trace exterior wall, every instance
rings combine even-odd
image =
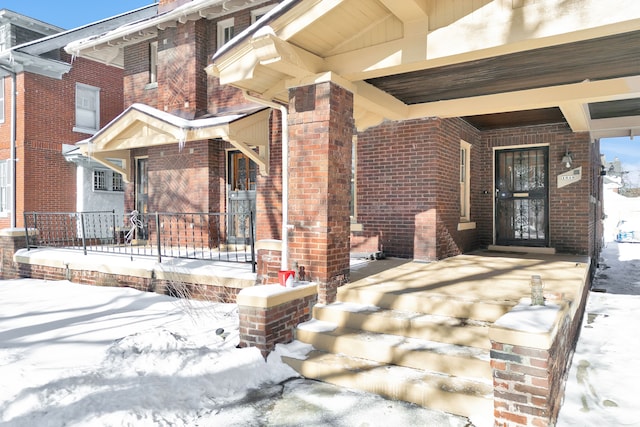
[[[588,134],[576,134],[563,124],[511,128],[480,132],[460,119],[425,119],[400,122],[387,122],[359,134],[357,145],[357,221],[363,230],[351,233],[352,251],[357,252],[384,251],[386,255],[424,260],[441,259],[493,244],[494,186],[494,149],[502,147],[523,147],[529,145],[549,145],[549,183],[550,245],[559,252],[594,255],[599,251],[601,231],[601,192],[600,188],[599,145],[590,142]],[[459,215],[459,144],[461,139],[471,144],[471,221],[476,223],[476,229],[458,231]],[[582,166],[582,178],[579,182],[557,189],[556,176],[568,170],[559,162],[567,149],[572,153],[574,160],[572,168]]]
[[[471,169],[476,170],[476,153],[478,149],[479,132],[460,119],[445,120],[426,118],[401,122],[388,122],[359,134],[357,146],[357,223],[362,225],[364,231],[352,233],[353,252],[361,252],[358,242],[374,240],[385,255],[426,260],[435,260],[462,253],[477,247],[475,230],[457,231],[460,218],[459,203],[459,173],[460,139],[472,144]],[[476,180],[472,179],[472,193],[476,191]],[[472,222],[477,214],[472,202]]]
[[[17,117],[16,148],[16,200],[16,226],[23,225],[23,211],[76,211],[76,169],[74,164],[67,162],[62,154],[63,144],[71,145],[90,136],[72,131],[75,124],[75,86],[77,82],[100,88],[100,120],[102,127],[122,111],[122,71],[116,68],[103,65],[81,58],[75,58],[72,69],[59,80],[30,73],[19,73],[17,79]],[[10,79],[5,80],[5,122],[0,125],[0,159],[8,159],[10,155]],[[0,227],[10,226],[10,217],[1,217]],[[72,58],[62,53],[62,60],[70,62]]]
[[[594,173],[592,164],[594,152],[600,150],[591,143],[588,133],[573,133],[565,124],[520,127],[483,132],[482,137],[482,148],[479,161],[480,170],[486,171],[477,177],[481,182],[482,192],[474,194],[473,204],[479,206],[478,227],[480,235],[480,244],[484,246],[493,244],[493,178],[494,148],[534,145],[549,145],[549,221],[550,247],[555,248],[558,252],[593,255],[593,232],[594,216],[590,199],[592,192]],[[572,168],[582,167],[582,177],[580,181],[561,188],[557,187],[556,176],[569,170],[560,162],[567,148],[572,153],[574,161]]]
[[[289,234],[289,265],[304,266],[311,280],[319,284],[318,297],[320,303],[330,303],[335,301],[337,288],[348,281],[349,271],[349,230],[350,225],[349,212],[353,123],[353,94],[332,82],[291,89],[289,93],[289,205],[288,220],[292,228]]]

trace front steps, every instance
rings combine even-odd
[[[401,400],[463,416],[493,414],[493,393],[492,372],[490,364],[488,329],[490,324],[509,310],[513,304],[508,302],[486,302],[447,297],[425,292],[386,292],[378,287],[346,287],[339,289],[337,302],[327,305],[315,305],[313,312],[313,319],[298,326],[296,333],[296,340],[314,346],[304,360],[283,355],[284,361],[305,377],[379,394],[388,398]]]

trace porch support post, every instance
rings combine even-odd
[[[323,83],[291,89],[289,93],[289,228],[289,261],[292,268],[304,267],[307,279],[318,283],[318,303],[330,303],[335,301],[338,287],[346,283],[349,275],[352,138],[354,130],[353,107],[353,93],[332,82]]]

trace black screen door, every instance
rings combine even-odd
[[[496,191],[495,211],[496,245],[540,246],[544,247],[548,246],[548,147],[537,147],[535,148],[504,150],[496,151],[495,159],[496,171],[495,181]]]

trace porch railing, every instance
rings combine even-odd
[[[139,256],[155,256],[160,263],[163,257],[250,263],[255,273],[255,248],[254,215],[252,211],[232,214],[224,213],[139,213],[135,210],[130,214],[122,216],[112,211],[90,211],[86,212],[25,212],[24,217],[28,249],[40,247],[50,247],[80,249],[86,254],[92,252],[127,254]]]

